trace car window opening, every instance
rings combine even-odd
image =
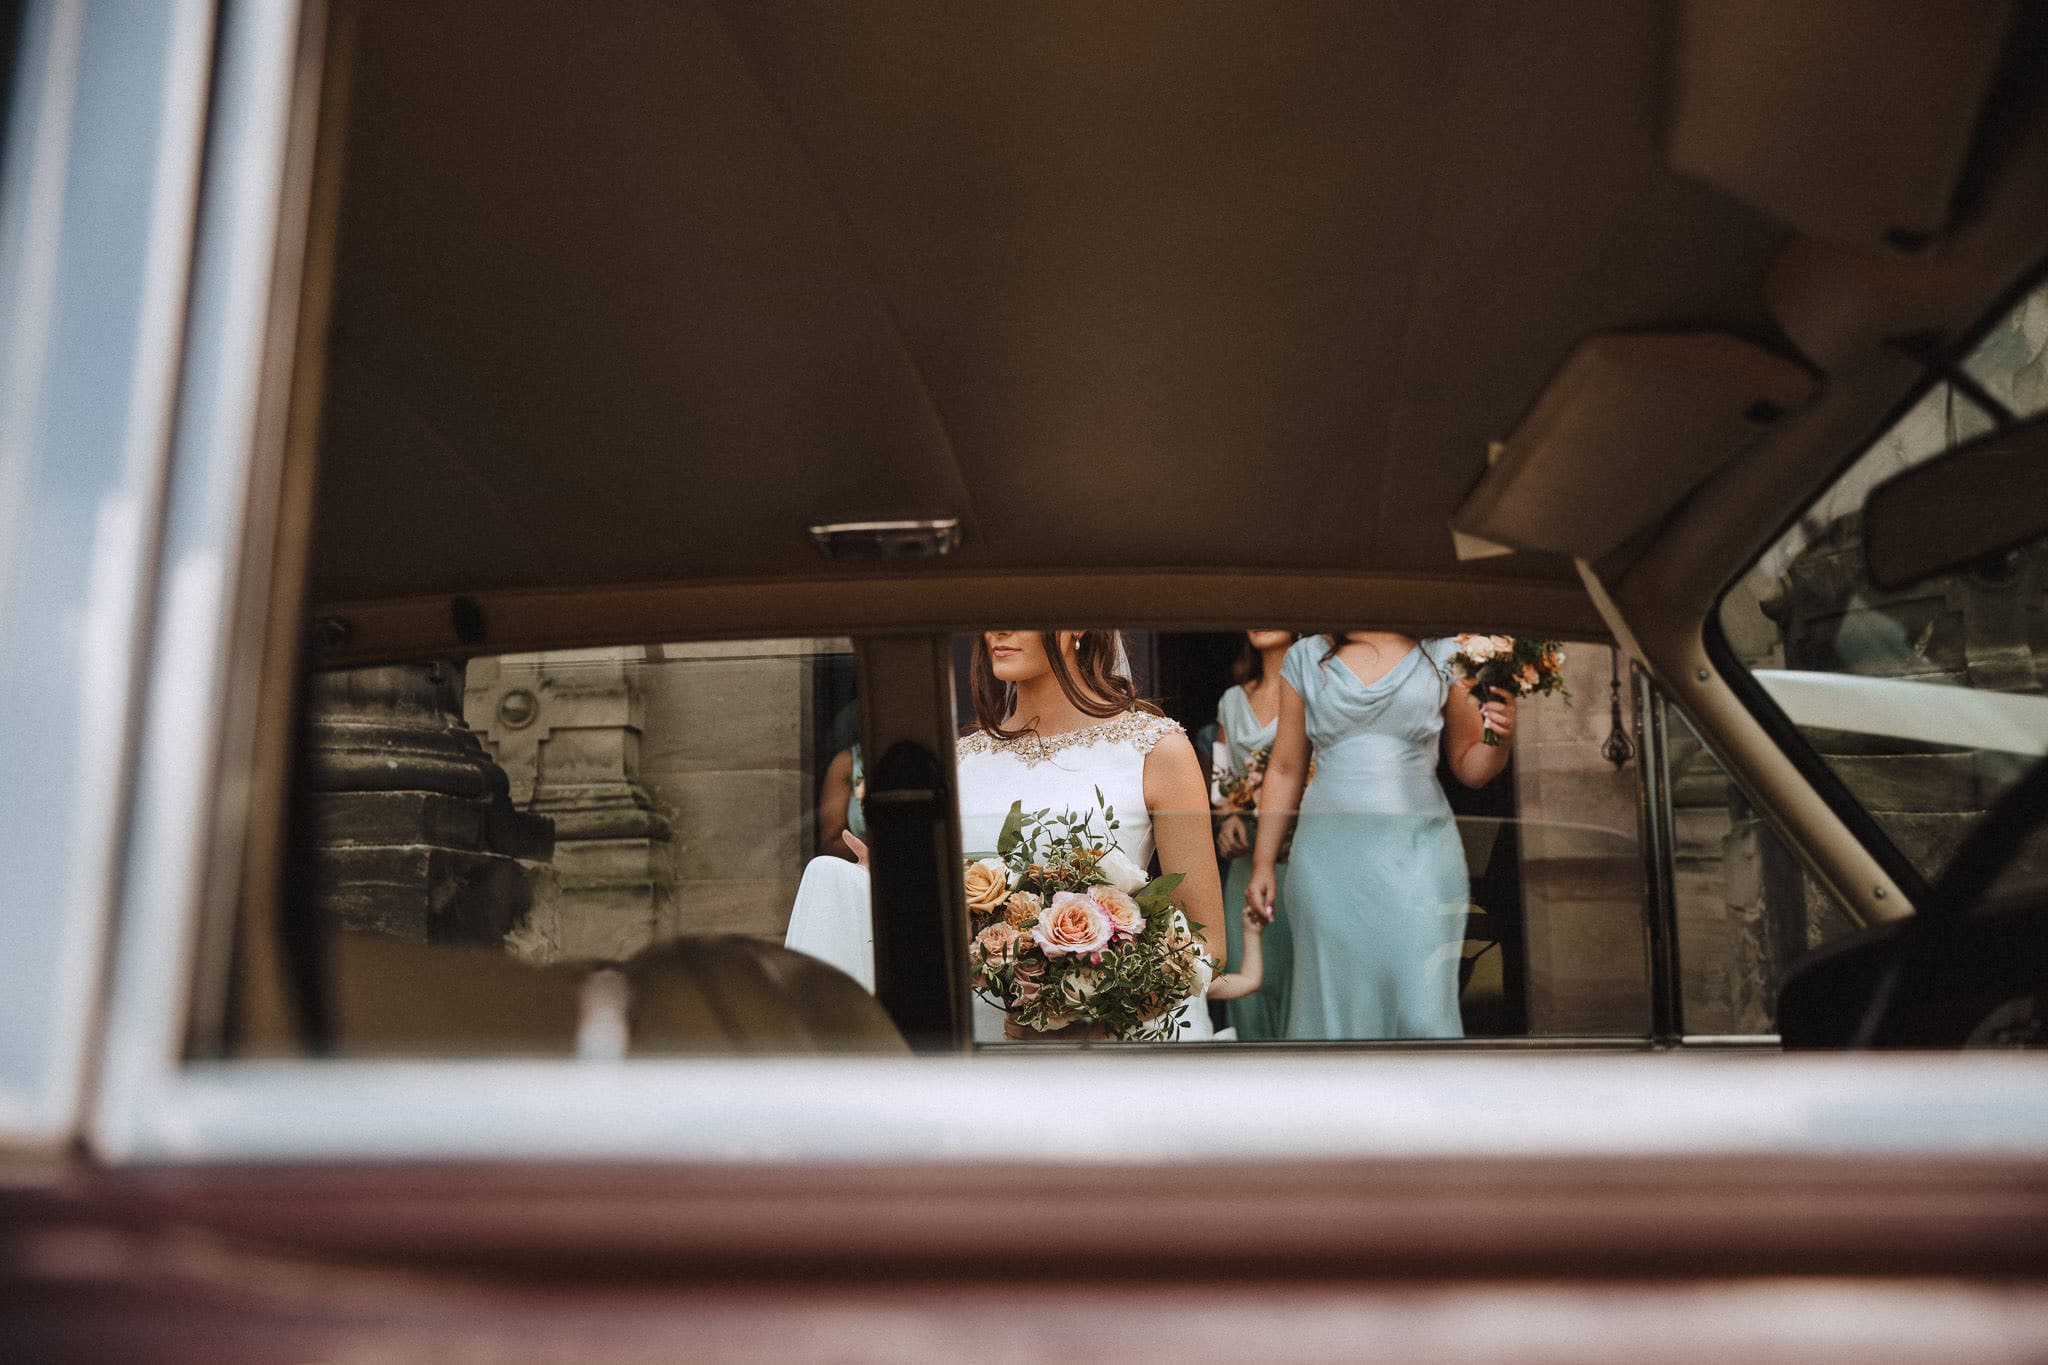
[[[1769,1040],[1775,975],[1797,951],[1845,926],[1697,742],[1655,741],[1644,720],[1660,703],[1607,645],[1476,634],[1420,638],[1380,633],[1130,631],[986,631],[952,645],[969,1035],[977,1047],[1111,1043],[1643,1046],[1691,1035]],[[853,639],[809,637],[530,652],[319,670],[309,685],[301,817],[292,838],[307,890],[281,914],[312,917],[328,947],[335,1054],[609,1055],[626,1029],[630,1055],[901,1051],[902,1041],[877,1000],[869,850],[874,760],[863,744]],[[1652,964],[1658,935],[1672,936],[1683,971],[1664,982]],[[1475,687],[1520,693],[1480,710]]]

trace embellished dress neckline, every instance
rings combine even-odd
[[[1005,754],[1021,762],[1028,768],[1051,760],[1068,749],[1103,744],[1129,743],[1146,755],[1167,735],[1183,731],[1172,719],[1133,709],[1086,726],[1048,736],[1028,732],[1011,739],[1002,739],[987,731],[978,730],[959,738],[956,748],[961,757],[977,754]]]

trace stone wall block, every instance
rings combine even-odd
[[[514,808],[506,778],[458,716],[464,674],[460,663],[434,662],[319,672],[308,682],[314,712],[304,774],[311,789],[306,840],[321,904],[335,912],[342,927],[437,941],[497,943],[532,910],[554,842],[550,821]]]

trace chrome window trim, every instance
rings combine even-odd
[[[398,1160],[985,1163],[993,1153],[1014,1161],[1125,1163],[1162,1160],[1645,1156],[2038,1157],[2048,1152],[2048,1074],[2035,1062],[2006,1055],[1847,1057],[1654,1054],[1626,1056],[1213,1055],[1193,1044],[1077,1057],[832,1060],[763,1059],[617,1062],[193,1063],[111,1138],[109,1157],[147,1163],[253,1160]]]
[[[0,966],[0,1143],[52,1144],[73,1132],[87,1088],[124,827],[156,543],[169,456],[213,52],[213,0],[158,0],[145,4],[34,0],[24,8],[0,187],[0,691],[9,701],[0,736],[0,826],[7,830],[8,895],[0,910],[7,945]]]
[[[246,625],[237,589],[251,552],[263,546],[277,509],[283,435],[270,431],[283,390],[277,328],[281,293],[294,300],[308,189],[305,166],[311,132],[304,107],[319,85],[315,0],[225,0],[212,61],[214,92],[200,186],[199,213],[150,644],[98,1094],[93,1099],[92,1140],[109,1147],[161,1108],[176,1106],[194,942],[212,874],[232,858],[244,823],[244,776],[221,763],[227,717],[236,687],[250,684],[232,670]]]

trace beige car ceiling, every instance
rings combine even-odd
[[[1813,242],[1886,260],[1938,251],[1983,109],[1996,109],[2008,6],[1828,5],[1839,26],[1751,4],[1551,3],[823,3],[526,2],[489,7],[371,2],[353,7],[326,387],[313,592],[322,604],[714,579],[841,580],[803,533],[815,521],[957,515],[966,534],[957,554],[913,572],[992,582],[1018,572],[1243,569],[1444,584],[1447,604],[1494,582],[1552,594],[1536,612],[1590,619],[1570,556],[1628,555],[1695,488],[1827,388],[1828,359],[1803,355],[1772,315],[1772,271]],[[1608,434],[1504,470],[1571,512],[1498,519],[1524,553],[1460,561],[1449,524],[1488,471],[1488,445],[1513,439],[1555,376],[1542,431]],[[1626,364],[1567,365],[1591,336],[1677,337],[1647,374],[1683,388],[1695,354],[1714,395],[1665,407]],[[1930,311],[1970,316],[2009,282],[1970,276]],[[1617,476],[1657,489],[1605,520],[1586,513]],[[1909,369],[1853,398],[1872,425],[1915,379]],[[1850,448],[1810,453],[1809,486]],[[1460,528],[1488,536],[1490,522],[1469,507]],[[1807,77],[1839,93],[1817,112]]]

